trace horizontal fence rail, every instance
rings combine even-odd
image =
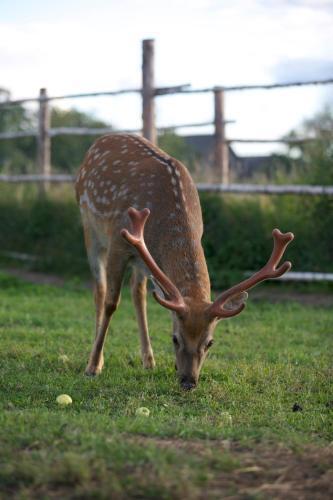
[[[266,144],[275,143],[282,143],[292,145],[297,145],[310,142],[316,141],[316,138],[310,137],[305,137],[303,138],[289,138],[267,139],[254,139],[256,138],[248,139],[231,138],[226,139],[227,144],[228,143],[268,143]]]
[[[316,185],[312,186],[306,185],[270,185],[248,184],[221,184],[197,183],[196,185],[199,192],[223,193],[244,194],[256,194],[279,195],[293,194],[296,195],[310,195],[314,196],[321,195],[333,196],[333,186],[320,186]],[[26,175],[8,175],[0,174],[0,182],[9,183],[31,183],[35,182],[60,183],[72,183],[75,179],[75,175],[63,174],[58,174],[46,176],[37,174]]]
[[[7,100],[3,102],[0,102],[0,108],[5,108],[33,102],[48,101],[82,98],[95,97],[104,97],[109,96],[109,97],[122,95],[129,94],[142,94],[142,88],[133,88],[131,89],[123,89],[111,91],[105,91],[82,93],[69,94],[56,96],[48,96],[43,98],[39,97],[26,98],[14,100]],[[187,90],[190,86],[190,84],[183,84],[179,85],[170,87],[162,87],[154,89],[154,96],[160,96],[167,95],[177,93]]]
[[[198,191],[205,192],[225,193],[242,194],[256,194],[279,195],[285,195],[289,194],[300,195],[333,195],[333,186],[320,186],[298,185],[286,185],[238,184],[218,184],[198,183],[197,186]]]
[[[287,82],[283,83],[263,84],[244,85],[226,86],[222,86],[210,87],[198,89],[189,89],[179,90],[179,93],[189,94],[198,93],[204,93],[211,92],[215,90],[219,89],[225,92],[235,91],[250,90],[268,90],[281,88],[294,87],[333,84],[333,78],[328,79],[318,80],[301,81]]]
[[[333,78],[329,78],[329,79],[279,83],[267,84],[242,85],[228,86],[220,86],[192,89],[190,84],[184,84],[176,86],[156,88],[154,91],[154,96],[160,96],[181,93],[187,94],[212,92],[219,89],[225,92],[245,90],[267,90],[281,88],[320,85],[333,84]],[[128,89],[123,89],[110,91],[106,91],[82,93],[68,94],[56,96],[49,96],[43,99],[37,97],[25,98],[0,102],[0,108],[4,108],[34,102],[38,102],[42,100],[47,101],[92,97],[115,96],[127,94],[141,94],[143,89],[137,88],[130,88]]]
[[[329,282],[333,282],[333,273],[310,272],[304,271],[305,272],[299,271],[300,272],[294,271],[290,271],[279,277],[279,281],[291,281],[314,282],[322,282],[324,281]],[[244,277],[250,277],[255,273],[248,271],[244,273]]]
[[[75,181],[75,176],[67,174],[55,174],[47,176],[38,174],[14,175],[8,175],[0,174],[0,182],[17,184],[18,183],[71,183]]]
[[[141,134],[142,130],[140,129],[115,129],[110,127],[102,128],[74,127],[58,127],[54,128],[48,129],[48,136],[53,137],[61,135],[83,136],[88,135],[101,135],[111,133],[134,133]],[[226,143],[283,143],[291,145],[296,145],[315,141],[317,138],[309,137],[302,138],[297,138],[257,139],[253,138],[249,139],[231,138],[226,139]],[[214,122],[208,121],[209,122],[204,122],[184,124],[179,124],[157,127],[158,132],[170,131],[183,128],[192,128],[210,126],[214,125]],[[28,131],[6,132],[0,132],[0,139],[4,140],[39,136],[37,130],[30,130]],[[235,123],[235,120],[225,120],[223,124]]]
[[[75,127],[58,127],[48,129],[48,136],[53,137],[62,135],[77,136],[98,135],[102,135],[112,133],[116,134],[119,133],[134,133],[141,134],[142,130],[140,129],[120,129],[118,130],[111,127],[101,128]],[[179,124],[157,127],[158,132],[170,131],[182,128],[192,128],[213,125],[213,122],[209,121],[210,122],[204,122],[183,124]],[[0,139],[13,139],[30,137],[34,137],[38,136],[38,130],[31,130],[29,131],[5,132],[0,132]],[[234,123],[236,120],[225,120],[224,123]],[[232,142],[238,142],[237,138],[236,140],[231,140]]]
[[[279,281],[300,282],[333,282],[333,273],[315,272],[303,271],[290,271],[279,278]],[[19,261],[26,262],[35,262],[42,261],[44,257],[24,253],[20,252],[10,251],[0,251],[0,255],[6,258]],[[255,272],[246,271],[248,272],[244,272],[244,277],[252,276]]]
[[[296,272],[292,271],[294,272],[289,272],[280,277],[283,281],[302,281],[311,282],[315,281],[322,282],[322,281],[333,282],[333,273],[308,272]]]

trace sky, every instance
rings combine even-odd
[[[41,87],[46,87],[49,95],[56,95],[141,87],[141,41],[146,38],[155,38],[155,73],[157,87],[190,83],[193,88],[283,82],[298,80],[333,78],[333,0],[93,0],[59,0],[55,2],[36,0],[0,0],[0,86],[10,90],[12,98],[35,97]],[[226,97],[226,118],[236,122],[227,126],[227,137],[232,138],[279,138],[333,102],[333,85],[263,91],[229,92]],[[141,105],[139,96],[133,96],[88,98],[55,102],[62,107],[76,107],[108,122],[118,128],[141,128]],[[156,117],[158,126],[211,121],[213,117],[213,94],[195,94],[158,97],[156,101]],[[277,145],[238,145],[234,147],[239,154],[263,154],[277,149]],[[212,133],[212,126],[201,129],[185,129],[183,133]]]

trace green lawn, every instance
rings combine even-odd
[[[251,450],[262,449],[262,458],[270,450],[287,449],[300,455],[316,449],[317,474],[325,475],[329,463],[319,456],[332,440],[332,351],[333,312],[326,308],[303,306],[295,303],[277,304],[250,301],[242,316],[220,323],[215,336],[216,341],[204,366],[198,388],[190,393],[180,390],[175,374],[169,313],[150,299],[149,306],[149,321],[157,368],[146,372],[141,366],[138,333],[128,290],[124,291],[121,305],[114,318],[106,345],[105,367],[101,377],[87,378],[83,374],[92,341],[94,314],[91,291],[70,286],[62,288],[28,284],[0,273],[0,498],[113,498],[201,498],[205,490],[212,499],[241,494],[239,475],[246,465],[256,463]],[[62,408],[56,404],[56,397],[64,392],[74,400],[70,407]],[[142,405],[150,409],[150,417],[136,417],[135,410]],[[222,412],[232,415],[232,426],[225,419]],[[302,407],[302,411],[292,412],[294,402]],[[267,498],[257,493],[243,498]],[[66,363],[58,357],[65,353],[69,359]]]

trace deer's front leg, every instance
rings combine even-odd
[[[131,285],[132,297],[136,312],[139,329],[141,348],[142,361],[144,368],[150,369],[155,367],[155,362],[152,348],[149,335],[147,318],[146,305],[147,283],[147,278],[139,273],[141,272],[134,268],[131,280]]]
[[[95,291],[96,317],[96,334],[93,346],[85,373],[92,376],[99,374],[103,367],[104,361],[103,350],[106,336],[111,318],[118,306],[120,301],[120,294],[123,276],[126,264],[122,259],[114,255],[109,260],[106,273],[107,277],[105,283],[102,281],[96,283]]]

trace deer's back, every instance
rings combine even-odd
[[[82,209],[89,212],[97,221],[103,222],[115,229],[127,223],[127,209],[131,206],[138,209],[149,208],[151,213],[147,227],[147,235],[149,240],[149,233],[159,231],[159,235],[170,232],[175,234],[189,232],[200,239],[202,234],[202,220],[200,204],[198,194],[192,179],[185,166],[141,137],[127,134],[115,134],[102,137],[96,140],[87,153],[76,180],[76,191],[77,199]]]

